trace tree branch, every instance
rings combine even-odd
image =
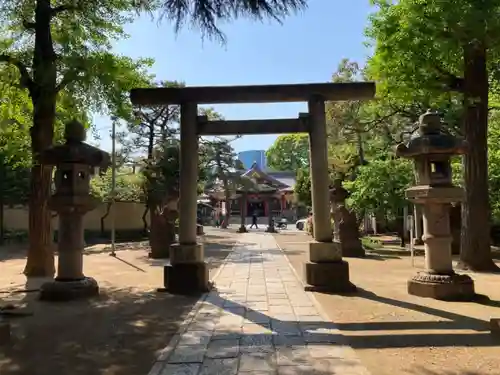
[[[84,69],[81,67],[75,67],[77,68],[72,68],[67,70],[63,76],[63,77],[60,82],[56,87],[56,92],[59,92],[65,88],[66,86],[75,81],[79,78],[80,73],[84,73]]]
[[[35,22],[31,22],[27,20],[23,20],[22,23],[23,27],[27,30],[35,30],[36,24]]]
[[[51,16],[53,17],[63,12],[68,11],[76,11],[81,9],[81,7],[73,5],[67,4],[63,5],[62,5],[52,8],[51,11]]]
[[[434,68],[438,74],[442,77],[445,82],[446,87],[451,90],[461,92],[463,89],[464,79],[463,77],[459,77],[453,74],[439,66],[434,66]]]
[[[18,70],[20,74],[20,86],[23,88],[28,89],[31,94],[34,87],[34,83],[31,77],[25,64],[19,60],[7,54],[0,54],[0,62],[4,62],[15,66]]]

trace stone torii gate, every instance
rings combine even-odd
[[[207,291],[209,287],[208,267],[204,259],[203,244],[197,243],[196,229],[197,205],[198,156],[198,135],[267,134],[305,132],[309,133],[310,149],[310,163],[314,230],[314,240],[309,244],[310,262],[306,264],[306,274],[307,290],[317,290],[333,292],[345,292],[356,288],[350,283],[348,263],[342,260],[340,244],[333,242],[330,219],[329,186],[325,101],[338,101],[372,99],[375,93],[375,84],[371,82],[357,82],[355,83],[329,83],[273,85],[196,87],[172,88],[138,88],[131,91],[131,100],[134,105],[148,106],[155,105],[180,105],[180,191],[179,214],[179,243],[171,247],[170,255],[170,265],[165,267],[164,276],[164,283],[166,291],[176,294],[190,294]],[[270,103],[275,102],[308,102],[308,114],[301,114],[298,118],[284,119],[229,121],[208,121],[206,117],[198,117],[198,104],[225,104]]]

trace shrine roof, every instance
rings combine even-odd
[[[254,164],[247,170],[242,172],[242,176],[244,176],[256,179],[265,180],[267,184],[277,188],[281,190],[288,188],[293,188],[296,182],[295,177],[295,172],[291,171],[263,171],[256,163],[252,163]]]

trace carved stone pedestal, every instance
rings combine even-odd
[[[426,272],[421,272],[408,281],[408,293],[416,296],[448,301],[470,301],[475,299],[476,297],[473,280],[467,275],[453,273],[448,275],[433,274]]]
[[[242,225],[242,227],[241,225],[237,231],[239,233],[246,233],[248,232],[248,228],[247,230],[246,226]]]
[[[93,297],[99,295],[99,287],[97,281],[90,277],[85,277],[78,280],[68,280],[57,278],[54,281],[43,284],[40,289],[40,299],[47,301],[65,301]]]
[[[208,264],[204,260],[204,249],[203,244],[176,244],[171,246],[170,257],[171,264],[164,267],[164,287],[157,291],[164,291],[172,294],[189,295],[195,295],[207,292],[210,289]]]
[[[342,255],[341,244],[337,242],[312,242],[309,249],[310,255],[310,262],[305,264],[305,280],[307,284],[304,290],[309,291],[332,293],[351,293],[356,291],[356,287],[350,282],[349,271],[349,267],[348,263],[342,260]]]

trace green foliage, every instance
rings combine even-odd
[[[297,171],[296,182],[294,189],[294,193],[298,201],[308,206],[312,206],[311,189],[311,184],[309,168],[301,168]]]
[[[352,181],[344,182],[344,186],[351,193],[347,203],[359,216],[365,213],[380,214],[393,218],[397,216],[399,212],[407,203],[405,196],[405,190],[413,183],[414,177],[413,166],[410,160],[387,158],[384,160],[372,160],[367,165],[358,167],[356,179]]]
[[[178,127],[180,116],[180,106],[176,105],[160,105],[137,109],[134,113],[134,120],[128,121],[125,131],[117,132],[117,138],[122,147],[121,152],[127,159],[132,155],[145,154],[147,158],[152,158],[154,150],[161,144],[177,137],[179,128]],[[156,87],[184,87],[183,83],[175,81],[163,81],[151,86]]]
[[[270,168],[279,171],[295,171],[301,168],[303,168],[309,165],[309,142],[307,134],[286,134],[278,137],[271,147],[266,152],[267,163]]]
[[[496,223],[500,223],[500,113],[494,111],[490,116],[488,139],[488,158],[489,180],[489,192],[492,218]]]
[[[123,168],[116,171],[115,198],[116,201],[132,202],[144,202],[144,189],[143,191],[144,180],[143,175],[134,173],[128,168]],[[91,181],[91,191],[92,195],[100,199],[104,202],[109,202],[112,197],[112,173],[111,169],[108,169],[105,174],[95,176]]]
[[[47,88],[55,87],[57,91],[65,91],[71,99],[73,106],[80,114],[80,120],[88,120],[90,112],[109,112],[122,118],[131,118],[131,106],[127,95],[131,88],[147,84],[149,78],[146,69],[152,65],[152,59],[142,59],[134,60],[125,56],[116,55],[111,52],[113,42],[127,37],[123,27],[131,22],[137,14],[135,5],[127,0],[86,1],[78,0],[69,3],[61,1],[50,2],[42,0],[34,1],[16,1],[4,0],[1,4],[4,31],[11,39],[4,39],[0,45],[0,60],[16,68],[17,72],[12,71],[8,75],[12,84],[19,78],[22,86],[28,89],[32,97],[36,99],[36,93],[30,89],[30,81]],[[53,13],[50,23],[53,45],[35,46],[35,38],[26,37],[30,34],[42,33],[45,26],[41,20],[44,14],[49,11]],[[34,73],[43,68],[35,65],[42,63],[41,56],[42,50],[45,57],[53,55],[52,48],[57,52],[56,63],[56,76],[47,74],[43,77]]]
[[[180,147],[178,143],[176,144],[161,144],[157,150],[153,160],[146,161],[146,165],[142,172],[144,176],[144,186],[148,196],[154,204],[161,205],[166,204],[179,198],[180,182]]]
[[[29,192],[29,183],[30,169],[20,164],[23,160],[17,160],[12,157],[9,161],[0,151],[0,202],[5,205],[26,204]]]

